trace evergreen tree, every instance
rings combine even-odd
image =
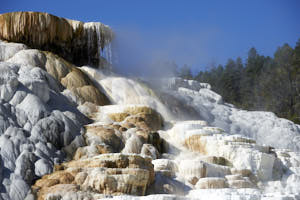
[[[242,87],[241,90],[242,95],[241,100],[243,103],[243,107],[247,109],[254,109],[255,107],[255,93],[257,93],[257,85],[261,71],[262,71],[264,63],[264,56],[260,56],[257,52],[255,48],[251,48],[248,53],[248,56],[245,68],[243,72],[243,78],[241,82]]]
[[[206,82],[211,84],[213,90],[222,95],[226,102],[234,104],[242,109],[269,111],[273,112],[279,116],[289,119],[300,124],[300,38],[296,45],[295,49],[286,44],[278,48],[274,54],[274,59],[268,56],[266,57],[258,54],[255,48],[251,48],[248,53],[248,57],[244,66],[241,58],[237,58],[236,60],[229,59],[225,66],[220,65],[217,67],[208,67],[206,71],[200,71],[195,78],[197,80],[201,82]],[[188,66],[185,65],[181,70],[180,74],[186,78],[190,78],[191,74]]]
[[[300,39],[299,39],[296,44],[296,46],[294,50],[293,60],[292,64],[294,69],[293,72],[295,75],[294,87],[295,89],[295,106],[294,104],[295,115],[293,119],[291,119],[295,121],[295,122],[300,124]]]
[[[297,119],[296,112],[296,104],[298,104],[297,99],[297,90],[300,90],[297,87],[297,76],[299,76],[299,66],[295,63],[296,53],[288,44],[284,44],[283,46],[278,48],[274,56],[274,60],[276,64],[276,78],[281,86],[277,90],[272,92],[280,99],[279,109],[278,112],[283,116],[292,119]]]
[[[241,99],[240,91],[240,87],[242,74],[243,66],[241,58],[238,58],[236,61],[229,59],[226,65],[223,73],[221,77],[221,81],[219,81],[223,84],[221,85],[222,89],[221,95],[223,95],[224,100],[230,102],[237,104],[239,104]]]
[[[181,69],[180,67],[179,73],[179,77],[186,79],[193,79],[193,78],[190,67],[186,64],[185,63]]]

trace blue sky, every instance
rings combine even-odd
[[[173,60],[180,65],[187,64],[191,66],[195,72],[212,63],[225,64],[228,58],[235,58],[240,56],[245,60],[248,50],[254,46],[260,54],[272,56],[277,47],[285,43],[293,46],[300,37],[300,1],[296,0],[213,0],[206,1],[198,0],[109,0],[88,0],[80,1],[54,0],[50,1],[34,0],[1,0],[0,13],[16,11],[38,11],[47,12],[59,16],[84,21],[100,21],[112,27],[116,33],[119,58],[120,63],[126,68],[140,68],[158,60]]]

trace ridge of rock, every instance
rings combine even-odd
[[[98,22],[91,22],[87,23],[58,17],[47,13],[37,12],[11,12],[11,13],[0,14],[0,39],[12,42],[20,42],[25,44],[32,48],[50,51],[56,53],[70,62],[80,66],[86,64],[97,66],[103,66],[105,62],[102,57],[104,48],[113,40],[113,32],[108,26]]]

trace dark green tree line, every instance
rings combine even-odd
[[[206,82],[211,84],[213,90],[222,95],[225,101],[233,104],[242,109],[268,111],[274,112],[277,116],[289,119],[300,124],[300,38],[293,49],[288,43],[278,47],[273,58],[268,56],[259,55],[255,48],[251,48],[248,53],[248,56],[244,64],[241,58],[237,58],[236,60],[230,59],[228,61],[224,66],[220,65],[216,67],[215,66],[205,71],[201,71],[193,77],[190,70],[187,65],[180,69],[178,75],[184,78],[197,80],[201,82]]]

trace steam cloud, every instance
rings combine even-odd
[[[155,33],[150,33],[141,31],[135,28],[130,29],[126,28],[116,31],[116,37],[114,47],[117,54],[117,61],[115,64],[116,71],[129,75],[149,76],[163,74],[165,62],[175,62],[180,67],[186,64],[191,67],[192,71],[197,71],[213,62],[217,62],[214,51],[217,46],[216,38],[218,37],[219,31],[216,29],[212,29],[196,33],[190,29],[170,30],[166,30]]]

